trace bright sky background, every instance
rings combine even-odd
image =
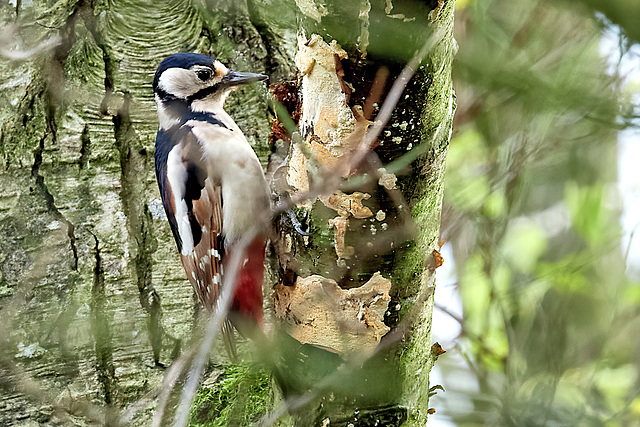
[[[640,169],[637,165],[640,161],[640,120],[638,120],[635,128],[624,130],[619,133],[618,142],[618,188],[622,202],[623,208],[621,223],[623,231],[622,248],[623,253],[627,253],[627,271],[630,277],[640,280]],[[636,105],[640,105],[640,45],[635,45],[620,59],[618,46],[620,34],[619,29],[615,27],[610,27],[603,36],[600,48],[602,56],[607,59],[609,66],[608,72],[614,74],[617,68],[623,80],[623,90],[630,94],[632,102]]]

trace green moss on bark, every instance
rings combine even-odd
[[[229,425],[244,426],[250,425],[262,417],[271,406],[272,396],[271,377],[268,372],[255,366],[231,365],[224,369],[210,386],[205,385],[197,394],[192,408],[190,426],[207,427],[220,427]]]
[[[422,426],[427,422],[429,397],[429,374],[436,358],[431,352],[431,323],[433,308],[433,296],[436,262],[432,252],[439,249],[438,241],[443,193],[443,181],[445,161],[455,107],[451,76],[451,66],[456,47],[453,37],[453,23],[454,1],[446,1],[441,4],[432,20],[434,28],[443,30],[443,37],[427,57],[427,78],[431,81],[421,119],[422,144],[428,144],[425,155],[415,162],[418,179],[410,197],[412,213],[418,228],[418,236],[404,263],[398,265],[395,278],[407,281],[401,284],[410,291],[403,303],[401,318],[416,313],[420,313],[407,337],[407,342],[400,359],[405,375],[404,383],[403,404],[409,408],[408,418],[404,425]]]

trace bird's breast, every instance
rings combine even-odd
[[[207,124],[199,124],[191,128],[202,147],[203,157],[208,167],[208,173],[222,188],[223,212],[223,225],[222,230],[228,242],[234,241],[249,233],[260,233],[266,231],[266,225],[270,218],[270,209],[268,188],[263,171],[257,156],[237,126],[233,129]]]

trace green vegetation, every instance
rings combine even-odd
[[[205,384],[198,393],[192,407],[190,425],[196,427],[212,427],[232,425],[247,426],[259,420],[271,406],[273,391],[272,392],[271,376],[268,372],[256,365],[249,366],[243,365],[230,365],[224,367],[224,371],[214,371],[215,379],[211,385]]]
[[[454,69],[459,110],[446,168],[443,238],[453,249],[457,280],[456,287],[462,300],[461,335],[439,361],[446,391],[432,402],[438,411],[460,425],[638,425],[640,414],[637,409],[640,378],[637,350],[639,307],[627,297],[638,288],[625,274],[625,254],[621,246],[620,207],[617,185],[617,131],[633,123],[620,116],[633,110],[618,75],[608,75],[598,47],[607,21],[575,3],[491,1],[459,4],[460,49]],[[464,374],[467,381],[454,381]],[[622,54],[630,46],[622,43]]]

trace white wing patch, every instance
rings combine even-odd
[[[188,208],[184,198],[186,190],[186,178],[187,172],[184,166],[182,157],[182,148],[181,144],[177,144],[169,153],[167,159],[167,179],[173,195],[174,201],[174,215],[182,245],[182,255],[188,255],[192,253],[194,248],[194,243],[188,213]]]

